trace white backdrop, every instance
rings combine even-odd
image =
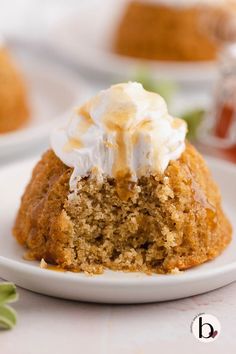
[[[45,34],[50,26],[67,14],[77,9],[81,2],[90,0],[0,0],[0,32],[6,35],[13,35],[33,37],[41,36]]]

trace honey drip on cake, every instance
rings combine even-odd
[[[79,109],[78,113],[82,119],[78,124],[77,128],[77,132],[80,134],[85,134],[90,127],[90,126],[94,124],[94,123],[90,115],[86,109],[86,105]]]
[[[55,271],[58,272],[66,272],[66,270],[59,266],[55,265],[48,265],[46,269],[49,270]]]
[[[68,142],[64,145],[64,150],[65,152],[69,152],[73,150],[74,149],[79,149],[83,147],[84,145],[80,138],[81,135],[85,133],[86,133],[90,126],[94,123],[91,117],[87,111],[86,111],[85,107],[81,107],[78,111],[79,116],[80,114],[81,119],[76,128],[76,137],[73,138],[71,137]]]
[[[132,129],[128,129],[126,125],[127,121],[135,114],[135,107],[131,104],[121,104],[123,102],[127,102],[127,96],[120,87],[117,87],[115,91],[114,102],[115,103],[118,100],[120,104],[117,110],[117,105],[111,101],[111,105],[103,119],[106,129],[110,131],[115,132],[116,140],[116,157],[112,169],[113,175],[116,181],[116,190],[118,195],[120,199],[126,201],[133,196],[133,190],[134,182],[132,182],[132,172],[129,166],[129,156],[132,156],[133,150],[133,145],[135,139],[132,138],[134,134],[133,135]]]
[[[64,145],[63,149],[65,152],[69,152],[73,150],[74,149],[79,149],[83,147],[83,144],[81,140],[76,138],[77,139],[73,138],[70,138],[68,142]]]
[[[204,207],[206,211],[207,221],[211,228],[212,229],[214,229],[216,227],[217,223],[217,216],[215,207],[212,206],[208,201],[205,194],[195,181],[194,178],[191,178],[191,185],[194,195],[194,199]]]

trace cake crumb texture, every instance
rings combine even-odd
[[[102,181],[88,176],[79,181],[75,192],[69,192],[69,180],[73,170],[64,165],[51,150],[45,153],[34,169],[31,180],[24,193],[13,231],[17,240],[29,250],[30,255],[39,261],[43,258],[48,263],[55,264],[64,269],[92,274],[102,273],[106,268],[125,271],[139,271],[147,273],[175,273],[202,263],[214,258],[222,252],[231,239],[232,230],[230,224],[222,210],[220,193],[203,159],[195,149],[188,142],[186,149],[179,160],[170,163],[164,174],[140,178],[137,183],[133,183],[131,197],[126,201],[120,199],[117,193],[116,182],[113,178],[106,178]]]

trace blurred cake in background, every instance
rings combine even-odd
[[[235,31],[236,21],[235,8],[236,4],[235,0],[147,0],[135,0],[129,2],[119,26],[116,34],[114,47],[116,52],[123,55],[145,59],[175,61],[202,61],[213,60],[216,58],[220,44],[220,40],[224,40],[232,36]]]
[[[23,80],[20,73],[13,62],[11,57],[6,48],[3,41],[0,36],[0,134],[15,130],[19,128],[24,125],[27,121],[29,117],[29,112],[26,95],[26,92]]]

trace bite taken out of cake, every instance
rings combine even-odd
[[[152,273],[169,273],[195,266],[212,259],[220,254],[230,242],[232,233],[231,226],[221,207],[221,195],[202,157],[185,139],[187,128],[185,122],[169,115],[165,101],[157,94],[145,91],[141,84],[129,82],[112,86],[108,89],[103,91],[75,111],[67,122],[53,131],[51,138],[51,149],[45,153],[34,169],[31,180],[24,193],[16,219],[13,231],[15,237],[27,250],[29,258],[38,260],[42,259],[63,269],[94,274],[101,273],[106,269]]]

